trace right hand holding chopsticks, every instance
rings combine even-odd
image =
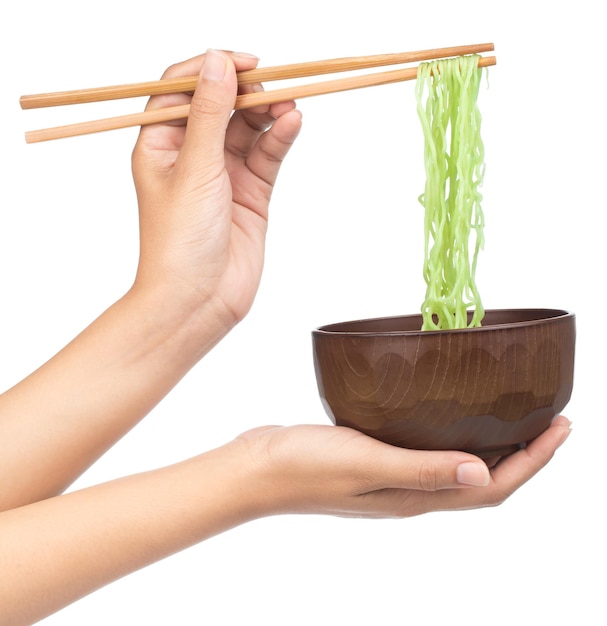
[[[138,280],[144,283],[166,277],[167,282],[185,285],[189,293],[198,295],[201,302],[212,298],[214,311],[220,314],[230,327],[244,316],[251,305],[258,286],[262,270],[269,201],[280,166],[299,132],[302,117],[292,101],[232,112],[238,88],[236,72],[256,66],[257,58],[247,55],[210,51],[205,55],[171,67],[165,74],[165,78],[202,72],[194,95],[178,94],[151,97],[147,108],[152,109],[191,102],[189,119],[143,126],[133,154],[133,171],[140,207],[141,233],[141,252]],[[255,85],[240,85],[241,93],[255,91]]]

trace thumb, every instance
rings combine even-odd
[[[192,167],[199,168],[201,163],[206,163],[208,176],[215,177],[224,167],[225,132],[234,107],[237,91],[237,81],[235,67],[230,57],[221,51],[211,49],[206,52],[196,89],[192,99],[184,143],[180,153],[179,162],[186,164],[191,163]]]
[[[409,487],[417,490],[432,491],[443,489],[451,489],[457,487],[477,487],[490,485],[490,471],[484,461],[470,454],[453,451],[412,451],[416,454],[412,457],[414,470],[411,474],[413,480]]]
[[[385,447],[381,456],[376,452],[374,467],[376,473],[377,485],[382,488],[392,488],[425,491],[434,491],[459,487],[486,486],[490,483],[490,473],[486,463],[479,458],[465,452],[453,451],[430,451],[403,449],[396,447]]]

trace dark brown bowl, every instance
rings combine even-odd
[[[485,458],[511,453],[543,432],[569,401],[572,392],[575,343],[575,314],[563,310],[547,309],[498,309],[486,311],[482,327],[439,331],[421,331],[422,315],[368,319],[327,325],[312,331],[314,363],[320,397],[331,420],[337,425],[351,427],[390,444],[413,449],[455,449],[470,452]]]

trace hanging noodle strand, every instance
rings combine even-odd
[[[481,326],[484,310],[475,280],[478,253],[484,244],[484,217],[481,205],[482,196],[479,190],[484,178],[484,148],[480,133],[481,119],[477,99],[482,72],[478,67],[478,55],[471,55],[419,64],[415,90],[418,116],[421,122],[424,141],[425,189],[419,200],[425,210],[424,227],[425,238],[423,276],[426,283],[426,295],[422,307],[423,331]]]

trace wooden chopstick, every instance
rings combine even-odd
[[[348,57],[254,69],[238,73],[238,84],[247,84],[304,77],[393,65],[425,61],[433,59],[494,51],[494,43],[472,45],[437,48],[411,52],[386,54],[358,57]],[[194,91],[198,76],[191,76],[122,85],[20,96],[21,109],[29,109],[86,103],[125,98]]]
[[[387,84],[416,79],[418,67],[411,67],[396,70],[331,80],[323,82],[239,95],[236,99],[234,109],[243,109],[263,105],[372,86]],[[188,118],[190,105],[177,106],[91,121],[25,132],[26,143],[33,143],[136,126],[158,123]],[[487,67],[496,64],[496,57],[479,57],[479,67]]]

